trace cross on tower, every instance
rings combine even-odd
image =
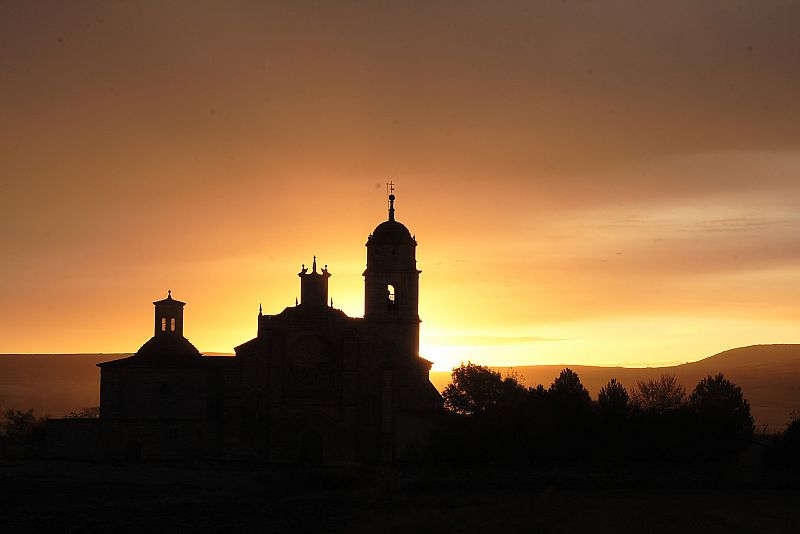
[[[388,197],[389,205],[389,220],[394,222],[394,202],[395,198],[394,191],[394,184],[392,180],[386,184],[387,188]]]

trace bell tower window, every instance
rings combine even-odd
[[[175,319],[174,317],[170,319],[170,330],[171,332],[175,332],[176,328],[176,317]]]
[[[167,321],[166,317],[162,317],[161,320],[161,330],[162,332],[166,332],[167,325]]]

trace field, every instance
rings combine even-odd
[[[704,533],[797,532],[800,490],[768,488],[750,482],[719,487],[702,476],[693,480],[644,479],[594,478],[577,469],[519,472],[482,468],[450,470],[438,466],[423,470],[305,469],[241,466],[106,465],[31,461],[0,464],[0,496],[5,532],[218,532],[442,532],[604,532],[649,533],[700,532]]]

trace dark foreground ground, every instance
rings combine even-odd
[[[357,470],[222,466],[117,465],[59,462],[28,461],[0,463],[0,510],[3,532],[316,532],[436,532],[594,532],[656,533],[695,532],[705,533],[800,532],[800,493],[795,485],[729,481],[721,485],[705,475],[694,477],[687,471],[675,476],[668,467],[655,476],[595,476],[579,469],[518,472],[488,468],[452,468]]]

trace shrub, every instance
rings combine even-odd
[[[81,409],[77,412],[71,412],[64,417],[66,418],[89,418],[93,419],[95,418],[99,418],[99,406],[94,406]]]
[[[43,435],[45,418],[36,417],[32,408],[26,411],[9,409],[3,413],[3,418],[0,422],[0,445],[2,445],[2,456],[8,458],[19,458],[31,456],[34,442],[43,440]]]
[[[640,409],[644,411],[649,411],[661,413],[677,409],[685,405],[686,396],[684,387],[677,383],[676,378],[672,375],[662,374],[658,380],[650,380],[638,382],[637,387],[632,394],[632,403]]]
[[[0,424],[0,435],[10,438],[24,438],[30,435],[42,421],[35,416],[32,408],[26,411],[10,409],[5,411],[4,418]]]

